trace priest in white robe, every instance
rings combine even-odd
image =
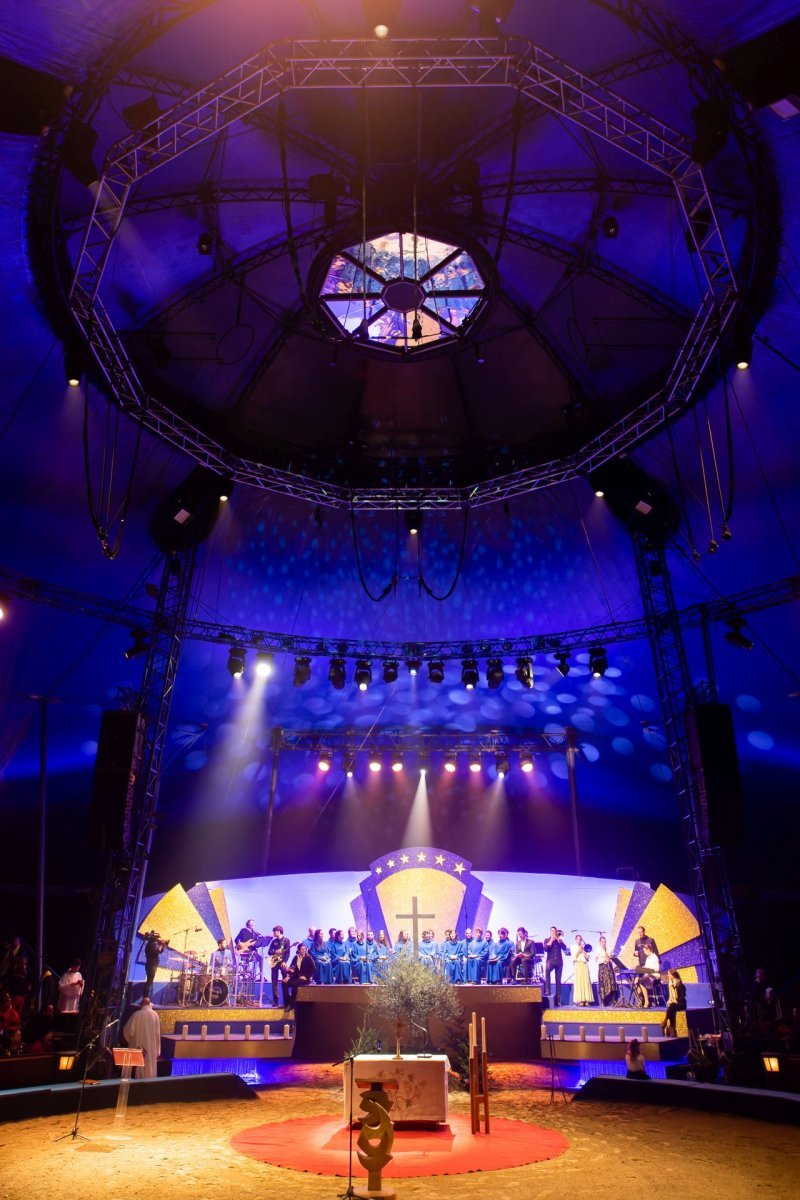
[[[123,1033],[129,1048],[142,1049],[144,1056],[144,1065],[135,1069],[135,1078],[155,1078],[157,1074],[157,1061],[160,1053],[161,1029],[158,1015],[153,1008],[149,997],[144,997],[138,1010],[134,1012],[125,1025]]]

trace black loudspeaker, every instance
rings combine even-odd
[[[796,17],[722,55],[717,61],[727,79],[740,90],[751,105],[757,108],[778,103],[787,98],[796,98],[800,93],[800,18]]]
[[[90,814],[90,835],[92,844],[101,850],[122,851],[128,847],[131,835],[132,805],[134,787],[141,767],[144,739],[144,720],[140,713],[126,710],[109,710],[102,714],[95,767]]]
[[[687,710],[687,730],[692,758],[702,769],[700,780],[701,827],[703,836],[709,844],[725,847],[741,846],[745,836],[744,810],[737,749],[731,711],[728,705],[715,703],[691,704]]]

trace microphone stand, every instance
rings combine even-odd
[[[356,1194],[353,1185],[353,1122],[354,1118],[353,1103],[353,1092],[355,1055],[350,1053],[337,1063],[331,1064],[335,1066],[343,1063],[349,1063],[349,1114],[348,1131],[349,1135],[348,1150],[348,1183],[346,1192],[339,1194],[339,1200],[354,1200]]]
[[[106,1024],[103,1029],[78,1053],[85,1054],[85,1064],[82,1078],[74,1124],[72,1130],[53,1140],[59,1142],[67,1139],[88,1141],[92,1140],[79,1132],[79,1122],[82,1111],[83,1100],[91,1058],[90,1052],[104,1036],[113,1025],[117,1024],[120,1019],[116,1018]]]
[[[424,1039],[422,1051],[416,1056],[420,1058],[429,1058],[433,1056],[430,1053],[426,1052],[425,1046],[426,1047],[429,1037],[428,1031],[426,1027],[418,1023],[409,1017],[409,1022],[424,1033]]]

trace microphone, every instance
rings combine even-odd
[[[195,927],[194,930],[194,932],[202,932],[202,927]]]

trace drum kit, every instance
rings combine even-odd
[[[174,990],[174,1002],[180,1007],[220,1007],[227,1006],[262,1007],[263,976],[262,959],[258,946],[254,945],[250,950],[237,954],[235,964],[228,963],[223,966],[209,965],[196,954],[190,951],[181,956],[181,961],[173,972],[169,987]]]

